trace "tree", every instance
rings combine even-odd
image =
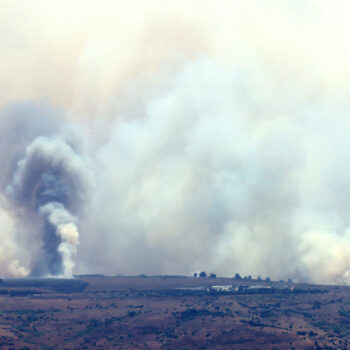
[[[266,277],[265,281],[266,280],[268,282],[272,281],[271,280],[270,277]]]
[[[199,276],[197,275],[199,274],[195,273],[194,272],[193,277],[197,278]]]
[[[210,273],[209,278],[216,278],[216,274],[212,273]]]
[[[207,275],[205,271],[201,271],[203,272],[200,272],[199,277],[203,278],[207,277]]]
[[[239,273],[236,273],[235,275],[235,279],[241,279],[241,277]]]

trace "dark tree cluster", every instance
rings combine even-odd
[[[205,278],[215,278],[217,277],[215,273],[210,273],[208,276],[207,273],[204,271],[200,272],[198,275],[198,273],[194,273],[193,276],[193,277],[198,278],[196,277]]]

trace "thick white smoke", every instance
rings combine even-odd
[[[29,269],[25,267],[23,263],[25,259],[24,254],[20,254],[22,250],[17,243],[18,237],[16,236],[15,221],[7,212],[5,208],[3,208],[4,202],[4,198],[0,196],[0,238],[1,242],[0,247],[0,270],[6,273],[11,276],[23,277],[29,274]]]
[[[236,273],[327,283],[350,283],[350,168],[349,135],[350,125],[349,50],[346,36],[350,29],[347,16],[349,5],[344,1],[233,1],[141,1],[63,2],[53,4],[38,0],[25,4],[3,1],[8,10],[0,15],[4,48],[0,63],[9,74],[0,83],[0,103],[5,106],[0,115],[0,144],[4,168],[0,181],[4,205],[2,219],[12,223],[0,233],[9,248],[7,258],[0,261],[1,272],[8,275],[38,274],[107,273],[189,273],[202,269],[230,276]],[[82,125],[82,129],[63,127],[66,122]],[[21,100],[37,101],[33,106]],[[41,107],[44,98],[47,108]]]
[[[38,207],[39,215],[43,216],[50,224],[54,226],[56,235],[60,238],[60,242],[57,248],[62,257],[62,274],[66,277],[72,277],[72,273],[75,265],[74,259],[79,243],[79,233],[75,222],[78,220],[68,212],[61,203],[53,202],[49,202],[48,204]]]
[[[328,101],[315,100],[310,91],[300,96],[298,86],[277,81],[267,66],[254,71],[254,75],[244,67],[238,66],[234,69],[210,59],[201,58],[190,64],[178,73],[170,76],[168,90],[158,92],[145,103],[138,119],[117,121],[109,136],[109,141],[96,156],[102,169],[97,182],[103,184],[97,191],[92,212],[97,212],[103,206],[101,214],[85,223],[106,237],[105,245],[100,243],[100,253],[91,258],[82,255],[82,259],[88,261],[88,269],[109,271],[114,264],[120,272],[187,272],[200,269],[213,270],[225,275],[233,275],[236,270],[240,273],[323,282],[347,282],[349,273],[348,234],[349,216],[346,209],[350,203],[346,194],[350,186],[342,180],[349,172],[346,142],[348,121],[342,115],[338,116],[339,125],[334,124]],[[89,236],[82,240],[82,246],[99,244]]]

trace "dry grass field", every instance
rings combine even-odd
[[[216,278],[168,277],[117,277],[81,276],[72,280],[5,280],[0,285],[0,349],[281,349],[350,349],[350,287],[318,286],[313,285]],[[209,292],[204,289],[190,289],[213,285],[231,285],[241,287],[239,291],[221,292]],[[253,285],[262,287],[256,289],[246,288]]]

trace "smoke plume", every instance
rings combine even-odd
[[[201,269],[230,277],[236,274],[327,283],[350,283],[350,153],[349,149],[350,111],[348,22],[349,3],[343,0],[329,1],[226,0],[176,1],[72,1],[49,2],[38,0],[27,2],[0,0],[3,10],[0,14],[1,79],[0,84],[0,226],[0,273],[8,276],[43,275],[70,275],[77,273],[133,274],[192,273]]]
[[[7,189],[8,196],[30,217],[34,215],[33,219],[42,231],[43,253],[36,262],[32,269],[32,275],[58,275],[71,276],[74,265],[74,258],[79,241],[79,234],[76,224],[78,219],[71,213],[78,213],[81,205],[87,199],[86,194],[89,182],[86,162],[62,136],[54,136],[50,138],[44,137],[38,137],[26,148],[24,158],[19,161],[11,184]]]

